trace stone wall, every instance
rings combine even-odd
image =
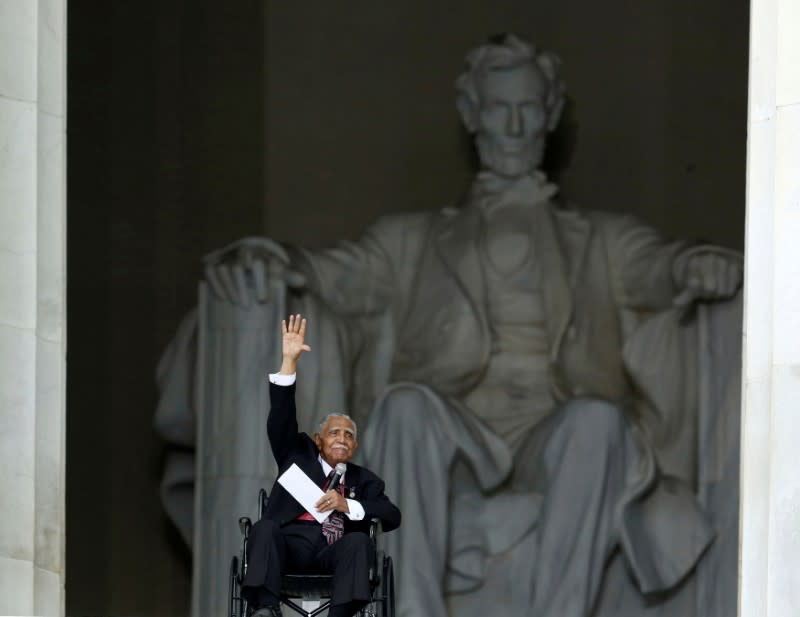
[[[0,614],[57,616],[64,614],[65,354],[66,350],[65,277],[65,0],[6,0],[0,4],[0,497]]]

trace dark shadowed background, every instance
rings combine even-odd
[[[453,83],[466,51],[494,32],[513,31],[561,55],[569,97],[565,120],[553,139],[548,163],[567,197],[584,207],[634,212],[669,235],[689,236],[743,248],[748,9],[747,0],[665,1],[517,0],[379,3],[356,0],[347,3],[172,0],[103,3],[70,0],[68,7],[68,174],[67,615],[180,616],[189,614],[190,555],[160,509],[158,486],[163,447],[151,427],[157,394],[153,379],[156,362],[181,317],[194,304],[201,255],[245,235],[259,234],[315,247],[354,237],[381,213],[442,207],[456,200],[474,170],[474,158],[453,105]]]

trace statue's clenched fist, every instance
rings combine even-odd
[[[260,304],[270,301],[270,287],[276,283],[294,288],[303,288],[305,281],[303,275],[291,269],[289,256],[284,248],[276,242],[267,238],[248,236],[203,257],[206,282],[218,298],[236,305],[248,307],[253,299]]]
[[[701,246],[691,249],[679,258],[680,265],[676,270],[675,277],[680,293],[675,299],[675,306],[687,306],[695,301],[727,299],[733,297],[740,287],[743,279],[743,262],[741,253],[717,247]]]

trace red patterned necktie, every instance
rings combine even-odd
[[[322,523],[322,532],[325,537],[328,544],[332,544],[341,538],[344,532],[344,516],[341,512],[333,511]],[[322,489],[325,493],[336,470],[333,470],[327,477]],[[340,482],[337,488],[339,493],[344,497],[345,491],[344,483]]]

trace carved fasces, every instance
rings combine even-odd
[[[262,304],[268,302],[278,288],[286,286],[292,289],[302,289],[305,284],[305,277],[299,272],[291,268],[289,256],[285,248],[275,241],[264,237],[245,237],[205,256],[203,260],[205,277],[211,291],[218,299],[229,302],[237,306],[248,307],[254,301]]]

